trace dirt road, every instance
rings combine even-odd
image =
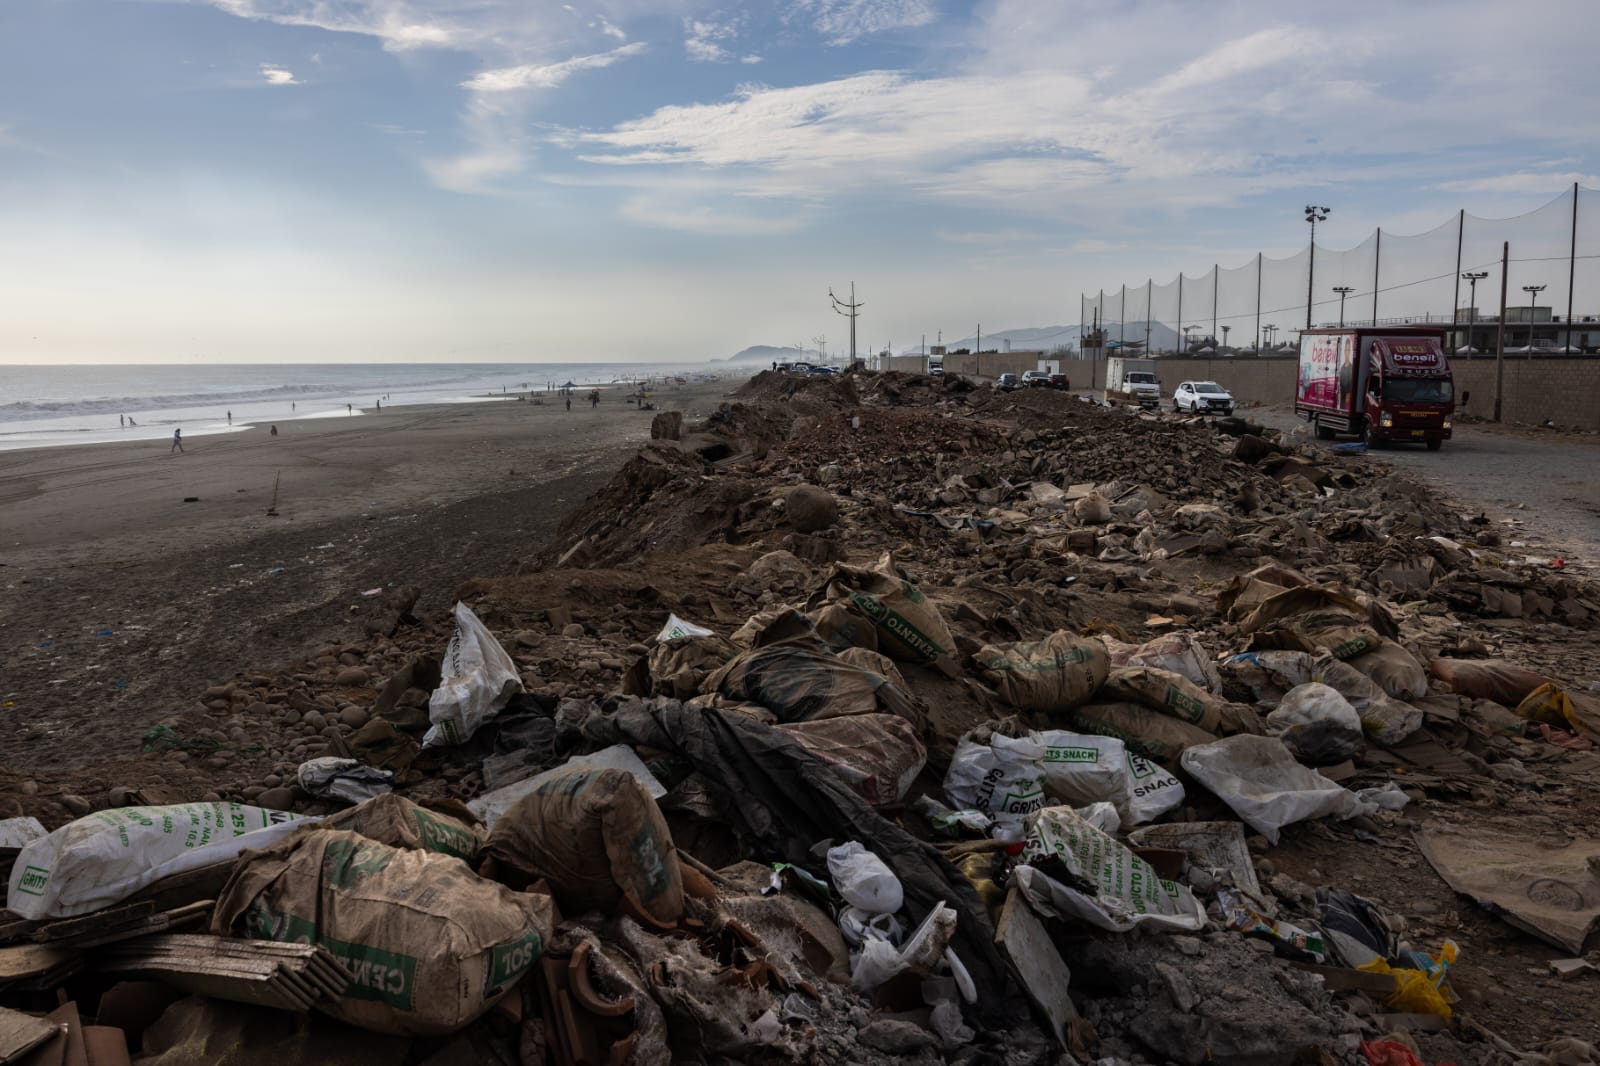
[[[1473,513],[1483,513],[1507,533],[1507,542],[1524,546],[1514,549],[1526,556],[1564,558],[1568,564],[1589,575],[1600,574],[1600,437],[1486,424],[1457,425],[1453,437],[1440,451],[1430,452],[1419,446],[1400,446],[1369,453],[1372,457],[1435,487]],[[1270,427],[1298,434],[1296,440],[1310,441],[1306,425],[1285,405],[1243,410],[1240,414]],[[1349,442],[1341,440],[1322,445],[1328,447]]]

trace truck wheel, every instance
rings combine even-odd
[[[1324,425],[1319,417],[1314,417],[1314,423],[1316,439],[1323,440],[1330,440],[1335,439],[1336,434],[1332,428]]]
[[[1385,443],[1374,431],[1373,427],[1370,422],[1364,425],[1362,432],[1362,440],[1370,450],[1377,450],[1384,447]]]
[[[1442,446],[1442,440],[1435,439],[1426,441],[1426,448],[1431,451],[1439,451]]]

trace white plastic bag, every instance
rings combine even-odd
[[[956,809],[976,809],[989,814],[1001,829],[1019,830],[1027,816],[1045,806],[1043,783],[1045,746],[1035,739],[1015,739],[995,734],[986,745],[963,739],[957,746],[944,782],[945,796]]]
[[[827,859],[829,873],[839,894],[851,905],[872,914],[892,914],[900,910],[903,902],[903,889],[898,879],[882,860],[858,842],[851,841],[828,850]]]
[[[1230,806],[1239,817],[1276,846],[1282,826],[1305,820],[1329,816],[1345,819],[1372,809],[1363,807],[1356,795],[1315,771],[1300,764],[1283,742],[1275,737],[1240,735],[1187,749],[1181,757],[1182,768]]]
[[[1354,707],[1336,690],[1319,682],[1309,682],[1292,688],[1267,717],[1265,723],[1270,734],[1278,737],[1302,763],[1313,766],[1330,766],[1352,758],[1361,747],[1363,739],[1362,722]]]
[[[1128,752],[1124,743],[1116,738],[1057,730],[1042,730],[1029,735],[1046,746],[1043,762],[1043,787],[1050,798],[1076,807],[1103,801],[1115,804],[1124,829],[1148,822],[1181,805],[1186,797],[1181,782],[1172,773],[1142,757]]]
[[[1107,641],[1113,668],[1146,666],[1179,674],[1214,695],[1222,694],[1221,677],[1215,661],[1193,635],[1188,633],[1172,633],[1136,646]]]
[[[669,613],[669,619],[661,632],[657,635],[656,640],[661,643],[686,637],[707,637],[716,635],[712,631],[681,619],[674,613]]]
[[[324,756],[302,763],[298,768],[297,777],[300,787],[312,796],[358,803],[391,792],[394,775],[391,771],[366,766],[355,759],[332,756]]]
[[[1188,887],[1160,879],[1150,865],[1118,841],[1090,824],[1069,807],[1052,807],[1038,812],[1030,826],[1020,865],[1013,874],[1031,907],[1044,915],[1078,920],[1111,932],[1125,932],[1137,927],[1164,930],[1199,931],[1206,923],[1204,908]],[[1073,877],[1073,885],[1054,879],[1037,866],[1048,859],[1059,859]],[[1074,886],[1083,881],[1095,886],[1091,893]]]
[[[424,736],[423,746],[457,745],[465,742],[481,725],[500,711],[515,693],[522,691],[522,684],[515,663],[489,630],[462,601],[454,609],[455,629],[447,649],[441,683],[429,700],[429,716],[432,726]]]
[[[942,902],[937,904],[898,949],[886,940],[868,939],[863,942],[861,950],[852,957],[852,984],[858,991],[869,992],[889,980],[907,971],[919,976],[927,976],[943,963],[953,958],[948,945],[956,930],[958,913]]]
[[[89,913],[116,904],[163,877],[235,858],[244,850],[266,848],[310,819],[291,813],[221,802],[110,809],[81,818],[27,844],[17,857],[8,886],[7,909],[32,920],[69,917]]]
[[[894,914],[875,914],[853,906],[846,906],[840,910],[837,924],[847,944],[857,948],[869,940],[882,940],[898,945],[905,934],[903,927]]]

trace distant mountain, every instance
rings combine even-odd
[[[793,347],[781,347],[766,345],[755,345],[746,348],[723,360],[711,360],[711,362],[746,363],[770,363],[805,362],[817,363],[822,361],[818,351]]]

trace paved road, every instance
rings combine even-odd
[[[1589,574],[1600,574],[1600,437],[1483,424],[1457,425],[1452,439],[1436,452],[1408,445],[1368,453],[1377,459],[1437,487],[1472,510],[1481,511],[1497,521],[1513,519],[1511,539],[1526,542],[1528,555],[1543,557],[1561,555],[1572,565]],[[1239,413],[1257,422],[1286,431],[1307,428],[1286,405],[1245,410]]]

